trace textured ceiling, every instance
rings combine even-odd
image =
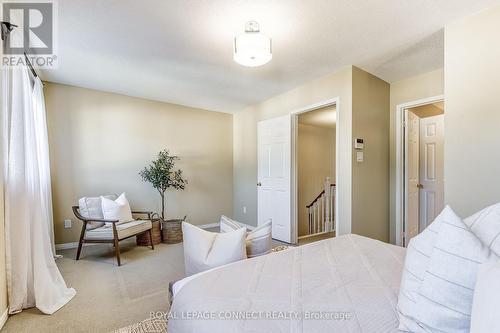
[[[356,65],[390,82],[442,67],[443,63],[443,28],[446,23],[500,2],[496,0],[392,0],[377,1],[357,0],[246,0],[196,0],[59,0],[59,69],[42,72],[42,78],[50,81],[224,112],[234,112],[288,90],[315,78],[329,74],[346,65]],[[273,39],[273,61],[259,68],[245,68],[232,61],[232,41],[234,36],[241,33],[247,20],[258,20],[262,31]]]

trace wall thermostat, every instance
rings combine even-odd
[[[356,149],[364,149],[364,140],[360,138],[356,138],[355,140],[354,147]]]

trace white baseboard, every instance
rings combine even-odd
[[[78,246],[78,242],[74,242],[70,243],[66,243],[56,244],[55,246],[56,250],[60,250],[71,249],[76,248]]]
[[[59,250],[73,249],[78,247],[78,242],[71,242],[69,243],[65,243],[57,244],[55,245],[56,251]],[[99,245],[99,243],[87,243],[83,244],[84,247],[89,246]],[[100,243],[103,244],[105,243]]]
[[[69,242],[71,243],[66,243],[56,244],[55,246],[56,250],[60,250],[73,249],[78,247],[78,242]],[[199,228],[206,229],[216,228],[219,227],[220,223],[209,223],[211,224],[198,225]],[[256,227],[241,223],[239,223],[245,226],[249,230],[254,230]],[[98,245],[99,243],[86,243],[82,246],[89,246]]]
[[[8,307],[4,312],[0,318],[0,330],[2,329],[6,322],[8,318]]]

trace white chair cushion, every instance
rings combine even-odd
[[[133,220],[133,221],[117,224],[116,229],[117,227],[117,233],[120,240],[146,231],[152,228],[152,222],[149,220]]]
[[[125,194],[126,193],[122,193],[116,200],[111,200],[101,196],[102,212],[104,219],[109,220],[117,220],[120,222],[128,222],[133,220],[130,206]]]
[[[465,219],[464,222],[480,240],[492,250],[496,255],[500,256],[500,202],[484,209]]]
[[[92,230],[87,230],[85,233],[84,239],[87,240],[110,240],[114,239],[113,234],[113,230],[111,226],[106,225]]]
[[[250,258],[267,254],[271,252],[272,246],[272,219],[267,221],[250,232],[247,232],[246,241],[246,247],[247,257]],[[220,232],[228,232],[243,228],[248,229],[244,225],[223,215],[222,214],[220,222]]]
[[[471,321],[471,333],[500,332],[500,319],[499,315],[500,303],[500,262],[480,265],[474,292]]]
[[[412,332],[426,332],[418,324],[415,319],[418,313],[417,296],[425,273],[429,265],[432,252],[442,222],[452,211],[447,206],[427,228],[418,235],[411,239],[407,248],[405,261],[399,293],[397,309],[399,320],[399,329],[403,331]]]
[[[128,237],[142,233],[152,228],[152,222],[149,220],[134,220],[128,222],[118,223],[116,226],[119,241]],[[114,240],[112,224],[91,230],[87,230],[85,234],[85,240]]]
[[[102,208],[101,197],[84,197],[79,200],[79,211],[82,216],[86,218],[91,218],[102,219],[104,218]],[[104,226],[105,224],[102,222],[88,222],[86,229],[89,230]],[[118,197],[114,194],[109,195],[102,196],[107,199],[114,200]]]
[[[420,326],[424,327],[427,331],[448,332],[452,333],[469,332],[473,295],[479,266],[483,263],[498,261],[498,257],[474,235],[464,222],[455,214],[450,209],[451,213],[447,214],[446,219],[443,219],[432,252],[429,266],[426,271],[416,300],[418,307],[418,312],[416,318]]]
[[[182,226],[184,245],[184,255],[186,276],[188,276],[213,268],[226,264],[241,260],[246,258],[246,251],[245,244],[246,230],[243,228],[233,231],[225,233],[217,233],[209,232],[183,221]]]

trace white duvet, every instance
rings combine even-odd
[[[201,274],[178,285],[171,311],[168,326],[168,333],[180,333],[279,332],[371,332],[397,332],[398,320],[395,311],[405,252],[403,248],[356,235],[346,235],[235,263]]]

